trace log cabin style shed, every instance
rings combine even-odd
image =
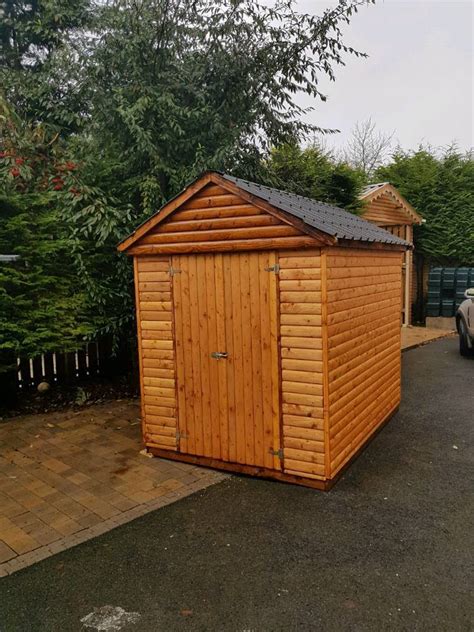
[[[413,247],[413,225],[422,223],[423,219],[399,192],[395,187],[388,182],[369,184],[362,192],[360,199],[366,202],[362,217],[367,220],[402,238]],[[413,264],[413,249],[408,249],[405,253],[402,271],[402,323],[405,327],[411,324],[411,310],[414,302],[415,290],[417,279]]]
[[[400,400],[400,339],[401,263],[408,244],[397,236],[339,208],[215,172],[206,172],[120,243],[119,250],[134,257],[144,442],[149,452],[164,457],[293,482],[326,489],[374,433],[397,410]]]

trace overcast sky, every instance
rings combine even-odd
[[[370,117],[383,132],[396,132],[394,137],[405,149],[417,147],[420,142],[429,143],[436,147],[444,146],[455,140],[463,150],[473,146],[473,2],[453,0],[378,0],[375,5],[364,6],[344,30],[346,43],[369,55],[368,59],[348,58],[346,67],[338,68],[336,82],[323,83],[329,100],[325,103],[318,103],[316,111],[310,115],[310,120],[321,126],[340,129],[341,133],[328,141],[338,148],[344,144],[353,125]],[[306,12],[320,14],[324,9],[337,3],[330,0],[299,0],[298,8]],[[309,100],[304,96],[302,102],[309,105]]]

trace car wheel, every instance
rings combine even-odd
[[[459,345],[460,355],[466,357],[471,355],[473,351],[469,346],[464,324],[462,320],[460,320],[459,325]]]

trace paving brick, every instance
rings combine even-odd
[[[10,548],[6,543],[1,540],[0,541],[0,564],[2,564],[7,561],[17,556],[17,552]]]
[[[51,544],[57,541],[63,537],[59,532],[53,529],[46,526],[41,529],[35,530],[31,534],[37,542],[43,546]]]
[[[187,464],[155,458],[145,460],[140,453],[142,446],[140,431],[138,402],[124,401],[92,406],[81,412],[65,411],[39,416],[32,415],[3,423],[0,430],[0,577],[92,538],[216,482],[228,476]]]
[[[20,528],[15,527],[8,529],[2,530],[1,535],[2,540],[12,549],[18,554],[26,553],[39,547],[40,544]]]
[[[74,474],[68,475],[67,474],[67,479],[77,485],[79,485],[92,480],[88,476],[79,472],[75,472]]]
[[[82,526],[77,522],[66,517],[52,521],[50,526],[59,533],[64,536],[68,536],[73,534],[81,530]]]
[[[78,521],[81,526],[81,527],[86,528],[92,527],[98,524],[104,520],[101,517],[96,514],[92,513],[88,513],[88,514],[79,519]]]

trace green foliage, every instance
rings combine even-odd
[[[47,351],[74,349],[94,327],[85,314],[85,294],[78,288],[76,271],[71,253],[72,242],[61,220],[59,198],[63,194],[65,175],[76,166],[66,159],[57,137],[40,124],[26,125],[3,104],[0,113],[0,253],[20,255],[20,261],[13,263],[0,263],[0,371],[5,370],[17,356],[34,356]]]
[[[75,131],[81,126],[87,96],[82,87],[81,79],[84,69],[82,56],[84,51],[83,41],[93,21],[93,13],[90,0],[34,0],[4,0],[0,5],[0,84],[5,98],[13,104],[17,113],[32,120],[55,125],[62,131]]]
[[[417,250],[436,263],[447,265],[474,265],[474,158],[471,152],[462,155],[455,147],[449,147],[439,156],[431,148],[421,148],[413,152],[397,151],[390,164],[379,169],[376,174],[376,179],[390,181],[426,220],[426,224],[415,228],[415,242]]]
[[[126,174],[121,193],[136,209],[148,214],[203,170],[216,169],[256,178],[270,146],[300,138],[316,129],[302,121],[303,111],[293,98],[297,91],[304,91],[316,99],[325,99],[318,86],[318,75],[326,74],[333,78],[333,66],[341,63],[343,53],[357,53],[343,45],[339,24],[346,22],[357,2],[345,0],[319,18],[298,13],[290,0],[279,0],[272,8],[251,0],[197,0],[191,3],[183,0],[144,0],[134,3],[116,0],[103,8],[98,22],[107,30],[107,36],[91,41],[87,74],[91,97],[91,140],[94,155],[103,150],[120,160],[116,173]]]
[[[0,51],[0,65],[18,70],[22,68],[36,71],[45,65],[54,51],[64,45],[66,37],[71,34],[74,30],[87,24],[90,4],[87,0],[76,0],[72,3],[68,0],[3,0],[1,5],[0,40],[2,44]]]
[[[5,0],[0,31],[0,76],[3,94],[21,120],[8,113],[2,120],[2,128],[0,252],[23,254],[21,267],[2,268],[2,345],[18,354],[33,355],[51,349],[68,349],[81,339],[107,332],[119,336],[129,332],[134,313],[130,262],[116,252],[116,243],[203,170],[212,168],[255,179],[264,177],[269,148],[304,138],[318,129],[302,121],[305,111],[296,103],[295,94],[302,90],[317,100],[326,98],[318,89],[321,74],[334,80],[334,67],[342,62],[345,54],[360,54],[343,44],[341,28],[365,0],[343,0],[319,17],[298,13],[292,0],[277,0],[271,7],[253,0],[113,0],[107,2],[55,0]],[[337,189],[336,174],[328,188]],[[4,153],[9,142],[15,153]]]
[[[321,146],[315,144],[304,149],[295,144],[290,144],[273,150],[268,163],[269,179],[275,186],[308,197],[336,205],[351,211],[356,212],[362,208],[359,195],[364,182],[364,175],[343,162],[336,160],[332,153],[324,150]]]

